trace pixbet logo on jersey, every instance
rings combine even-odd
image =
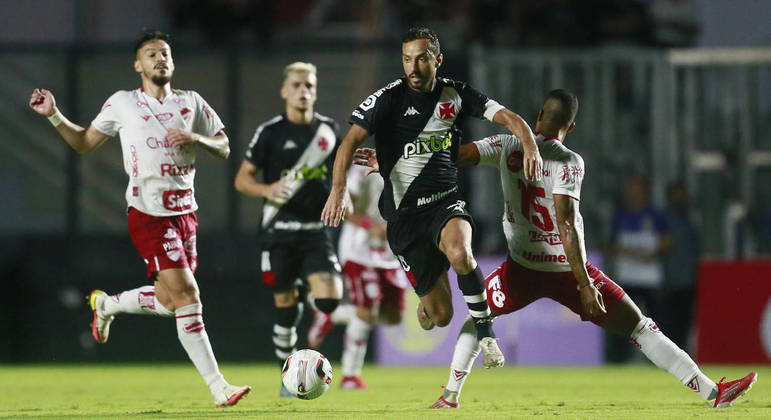
[[[163,205],[167,210],[176,211],[183,211],[192,208],[193,202],[193,189],[186,189],[184,190],[168,190],[163,192]]]
[[[442,151],[448,149],[452,143],[452,133],[448,132],[444,137],[431,136],[429,139],[425,140],[418,138],[411,142],[404,144],[403,157],[408,160],[411,156]]]

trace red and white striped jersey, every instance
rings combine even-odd
[[[523,172],[523,150],[521,142],[515,135],[496,135],[474,142],[480,153],[480,164],[491,166],[499,169],[505,206],[502,222],[511,258],[518,263],[532,270],[558,272],[571,270],[566,257],[558,229],[553,194],[567,195],[578,201],[580,197],[581,184],[584,176],[584,163],[581,156],[567,148],[558,139],[546,139],[541,135],[536,135],[536,142],[543,160],[543,171],[541,180],[536,182],[527,181]],[[580,215],[576,228],[583,231],[583,223]]]
[[[99,131],[109,136],[120,135],[125,170],[129,177],[129,181],[125,196],[129,207],[154,216],[170,216],[190,213],[197,209],[194,193],[195,161],[196,146],[192,144],[174,147],[165,139],[169,128],[178,128],[206,136],[214,136],[224,129],[224,125],[214,111],[199,94],[193,91],[172,90],[162,102],[145,94],[142,88],[130,91],[118,91],[107,100],[91,124]]]

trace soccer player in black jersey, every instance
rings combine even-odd
[[[447,270],[451,265],[458,275],[458,284],[474,320],[486,367],[503,366],[504,359],[495,341],[489,308],[484,291],[484,277],[471,252],[472,219],[457,185],[457,169],[454,156],[459,145],[457,124],[466,116],[486,119],[504,126],[524,141],[524,170],[530,179],[539,179],[542,163],[530,128],[522,118],[463,82],[437,77],[436,72],[443,60],[438,38],[434,32],[426,28],[412,28],[402,38],[402,62],[405,75],[369,96],[352,112],[350,130],[341,143],[334,164],[332,189],[322,214],[323,223],[336,227],[345,216],[346,176],[354,151],[369,135],[374,134],[380,173],[386,184],[378,205],[387,223],[387,235],[390,246],[401,262],[419,297],[418,316],[421,326],[425,329],[449,324],[453,313]]]
[[[245,153],[245,157],[235,179],[235,189],[248,196],[265,198],[260,231],[260,241],[262,246],[261,265],[263,280],[273,291],[277,317],[273,330],[273,342],[280,365],[294,352],[297,339],[296,326],[302,312],[295,280],[299,278],[308,284],[316,306],[321,312],[332,313],[342,297],[341,269],[332,243],[319,217],[330,189],[330,179],[328,175],[338,140],[338,125],[334,120],[314,112],[317,90],[316,66],[298,62],[285,67],[281,95],[286,103],[285,112],[259,126]],[[263,174],[263,182],[259,182],[255,176],[261,170]],[[282,385],[281,396],[290,396]]]

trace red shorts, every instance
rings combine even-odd
[[[372,307],[375,302],[379,301],[384,306],[396,306],[403,312],[405,305],[405,282],[400,272],[401,268],[391,269],[385,269],[368,267],[348,260],[343,268],[343,272],[352,303],[357,306]]]
[[[500,315],[514,312],[541,298],[549,298],[560,303],[582,317],[584,321],[589,320],[598,325],[603,324],[608,314],[590,319],[584,317],[579,293],[576,288],[576,280],[572,272],[547,272],[531,270],[515,262],[508,256],[506,261],[489,275],[485,281],[488,303],[493,314]],[[586,265],[589,276],[602,296],[606,311],[610,313],[625,295],[623,289],[615,283],[601,271],[587,261]]]
[[[132,207],[128,212],[128,230],[134,244],[147,266],[147,276],[150,277],[155,273],[165,269],[174,268],[188,268],[194,273],[197,267],[197,249],[196,245],[197,217],[195,212],[177,216],[161,217],[147,215]]]

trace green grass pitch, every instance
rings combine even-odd
[[[441,394],[441,387],[447,379],[448,369],[441,367],[406,367],[392,368],[366,365],[364,375],[372,389],[365,391],[338,390],[339,370],[328,393],[314,401],[279,399],[279,373],[276,365],[222,364],[222,371],[233,384],[251,384],[253,392],[235,407],[218,409],[213,406],[211,396],[193,366],[187,363],[174,364],[80,365],[0,365],[0,418],[253,418],[293,419],[298,418],[384,418],[388,419],[437,418],[550,418],[585,419],[612,418],[636,419],[737,418],[771,419],[771,367],[744,367],[708,366],[703,371],[718,381],[722,375],[734,380],[755,369],[760,376],[753,389],[738,400],[733,407],[716,410],[709,408],[691,391],[681,385],[667,373],[647,365],[588,368],[554,367],[508,367],[492,370],[474,369],[464,388],[460,408],[452,410],[432,410],[427,408]]]

